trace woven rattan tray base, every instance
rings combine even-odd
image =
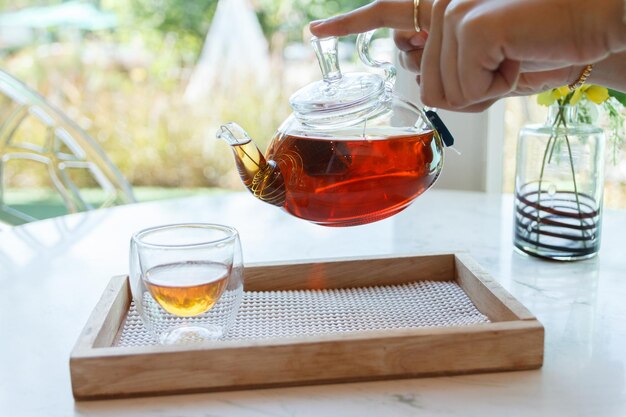
[[[73,350],[70,364],[74,394],[77,399],[146,395],[391,378],[536,368],[541,366],[543,354],[543,328],[537,320],[485,273],[465,253],[393,258],[358,259],[245,267],[246,292],[234,327],[223,340],[192,345],[164,346],[156,344],[143,326],[134,308],[126,276],[113,278]]]

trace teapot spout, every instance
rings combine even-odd
[[[231,122],[221,126],[216,134],[217,137],[225,141],[230,145],[233,152],[240,177],[248,190],[256,197],[265,202],[282,207],[285,202],[285,184],[281,171],[275,161],[267,161],[258,148],[245,131],[245,130],[235,123]]]

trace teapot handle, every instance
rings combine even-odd
[[[385,85],[388,92],[391,92],[395,83],[397,70],[393,64],[389,62],[375,60],[370,55],[370,43],[375,30],[361,33],[357,36],[356,46],[358,54],[362,62],[368,66],[374,68],[380,68],[384,70],[385,74]]]

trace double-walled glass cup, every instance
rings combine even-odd
[[[160,343],[167,344],[219,339],[226,334],[234,322],[243,294],[243,266],[241,246],[237,231],[231,227],[214,224],[175,224],[155,227],[140,231],[132,236],[130,248],[130,275],[131,289],[135,306],[145,326]]]

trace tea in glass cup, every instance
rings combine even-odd
[[[131,289],[135,306],[145,326],[160,343],[167,344],[218,339],[226,334],[233,323],[243,295],[243,267],[241,247],[237,231],[231,227],[214,224],[174,224],[147,229],[134,234],[131,240],[130,257],[130,269]]]

